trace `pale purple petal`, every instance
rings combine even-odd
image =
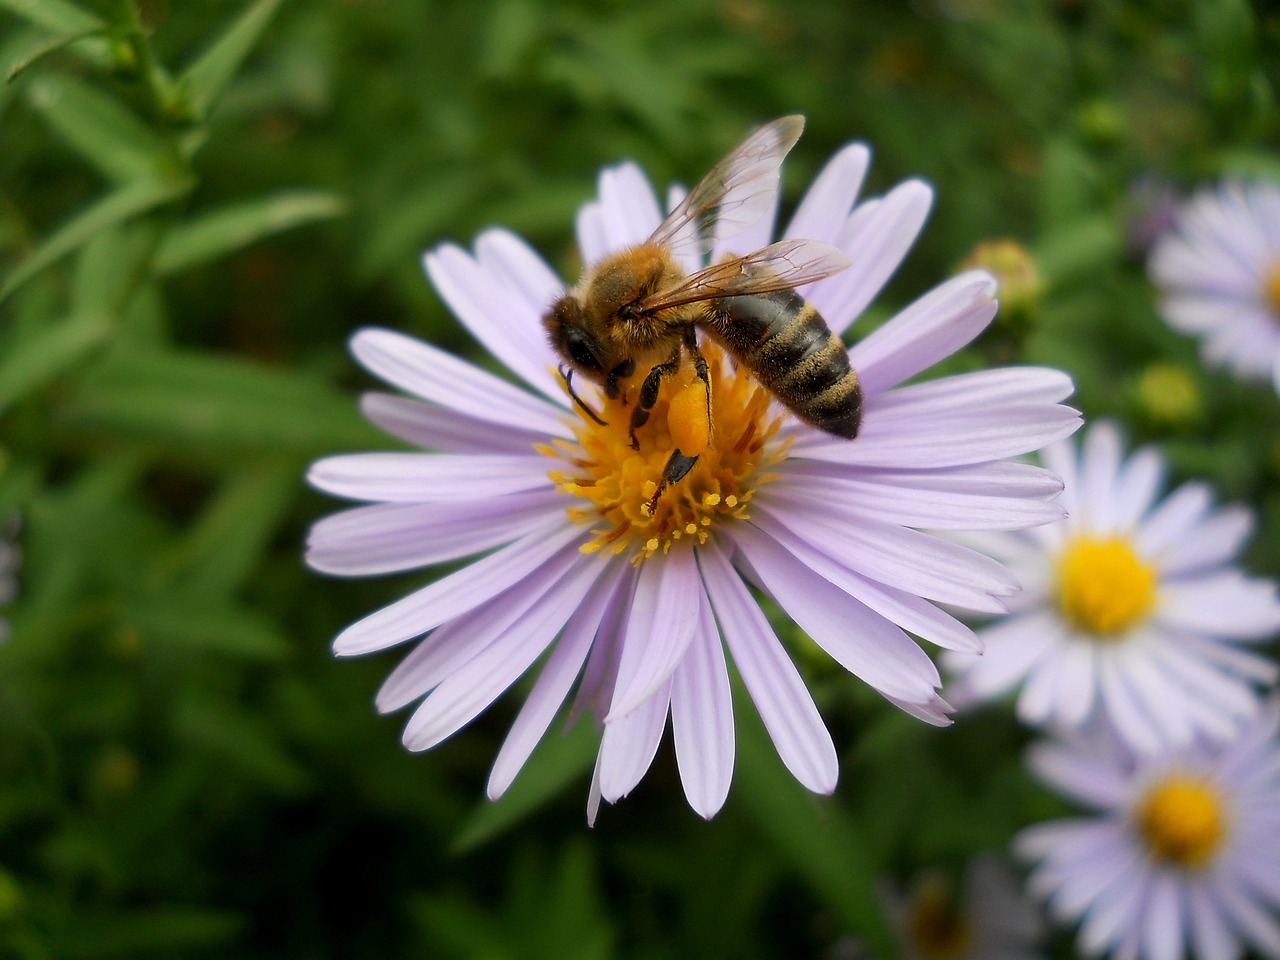
[[[381,392],[367,392],[360,397],[361,411],[371,422],[390,435],[422,448],[456,454],[525,454],[537,443],[545,443],[550,439],[547,434],[511,425],[500,425],[489,420],[460,413],[426,402]]]
[[[702,817],[709,820],[722,807],[729,789],[734,765],[735,745],[732,706],[728,674],[723,649],[710,604],[703,592],[700,602],[698,630],[684,658],[671,679],[671,714],[677,762],[685,794],[691,807]]]
[[[1209,569],[1233,561],[1254,528],[1253,512],[1246,507],[1237,506],[1219,509],[1200,523],[1183,539],[1175,541],[1154,558],[1165,575],[1177,577]]]
[[[671,692],[671,681],[667,680],[651,697],[629,713],[606,723],[600,750],[600,787],[603,798],[612,804],[629,793],[639,782],[647,771],[657,751],[666,722]]]
[[[1178,882],[1173,875],[1165,872],[1157,872],[1153,875],[1145,907],[1143,935],[1147,954],[1151,960],[1181,960],[1183,951],[1183,926],[1178,895]]]
[[[522,617],[582,558],[573,550],[563,550],[519,583],[475,609],[459,615],[423,638],[387,677],[378,692],[375,702],[379,712],[388,713],[410,704],[438,685],[482,650],[514,629],[518,631]]]
[[[638,166],[629,162],[605,169],[600,173],[598,186],[601,213],[608,253],[642,243],[650,237],[660,224],[662,217],[656,197],[648,180]]]
[[[441,501],[450,502],[458,498],[460,490],[466,490],[470,500],[551,489],[546,458],[534,453],[526,455],[466,455],[415,453],[366,453],[334,456],[315,461],[307,475],[308,482],[327,493],[355,500],[403,503]]]
[[[805,565],[875,612],[906,630],[947,649],[978,652],[982,645],[972,630],[932,604],[913,594],[877,583],[847,567],[842,557],[821,552],[813,545],[794,535],[785,524],[766,512],[757,512],[754,522]]]
[[[539,569],[558,553],[576,551],[575,542],[583,537],[582,530],[566,523],[560,518],[492,554],[453,573],[362,619],[344,630],[334,641],[334,652],[343,656],[356,655],[386,648],[420,635],[483,604]]]
[[[839,273],[813,284],[804,293],[818,309],[834,333],[839,337],[873,300],[899,265],[920,232],[932,203],[932,190],[926,183],[912,180],[902,183],[862,215],[863,207],[851,217],[835,243],[852,256],[853,264]]]
[[[757,502],[756,510],[773,514],[779,523],[826,554],[841,557],[847,565],[869,578],[924,598],[977,610],[1005,612],[996,597],[1016,593],[1017,583],[1008,570],[994,560],[958,544],[903,527],[862,518],[853,519],[826,510],[777,489]]]
[[[1031,745],[1026,752],[1026,764],[1037,777],[1066,796],[1089,807],[1100,810],[1121,807],[1126,801],[1129,789],[1128,783],[1118,770],[1099,763],[1090,755],[1065,744],[1047,741]]]
[[[806,567],[776,541],[744,523],[735,528],[732,536],[769,592],[805,632],[845,668],[884,694],[914,703],[924,703],[932,698],[941,681],[929,657],[899,629]]]
[[[1276,586],[1272,581],[1247,577],[1235,570],[1224,570],[1186,583],[1169,583],[1162,588],[1157,617],[1172,626],[1220,637],[1251,639],[1268,637],[1280,630],[1280,602],[1276,595]]]
[[[563,516],[564,496],[550,489],[476,501],[409,503],[380,503],[344,511],[316,521],[307,537],[306,562],[315,569],[333,575],[360,576],[400,571],[449,561],[497,547],[544,526],[557,513]]]
[[[1144,520],[1135,537],[1135,545],[1139,553],[1145,556],[1155,556],[1178,541],[1183,540],[1188,532],[1196,525],[1210,508],[1212,503],[1212,495],[1208,486],[1199,482],[1183,484],[1161,501]]]
[[[864,144],[854,143],[845,146],[831,158],[816,177],[798,206],[792,219],[782,235],[783,239],[812,239],[835,244],[862,185],[870,159],[870,152]]]
[[[786,768],[807,788],[815,793],[830,794],[835,788],[839,766],[833,742],[804,683],[760,609],[715,541],[710,541],[698,550],[704,582],[725,640],[736,667]]]
[[[954,686],[953,698],[962,703],[991,699],[1004,694],[1025,678],[1042,656],[1065,639],[1067,629],[1053,614],[1042,610],[1035,610],[1005,618],[977,632],[985,650],[981,657],[947,655],[944,660],[946,667],[960,674]]]
[[[351,339],[351,350],[361,364],[383,380],[419,397],[467,416],[484,419],[504,428],[520,428],[543,436],[572,436],[564,421],[564,409],[423,342],[393,331],[377,328],[366,328],[356,333]],[[550,395],[558,402],[564,397],[556,384]],[[553,363],[548,348],[540,351],[545,362]]]
[[[576,564],[563,578],[542,594],[520,619],[519,624],[461,665],[431,692],[410,718],[403,735],[404,746],[413,751],[426,750],[452,735],[488,706],[526,671],[554,639],[592,587],[604,567],[594,558],[580,555]]]
[[[447,244],[425,254],[424,265],[433,285],[451,310],[488,351],[524,380],[550,398],[558,399],[561,395],[559,382],[554,372],[555,358],[542,333],[541,315],[532,311],[497,278],[477,262],[469,253],[454,245]]]
[[[954,413],[938,410],[928,417],[905,422],[882,424],[869,414],[855,443],[832,439],[814,431],[794,447],[794,455],[850,466],[924,469],[976,464],[1021,455],[1072,434],[1082,422],[1079,413],[1069,407],[1046,403],[1017,405],[1011,408],[986,410],[979,417],[968,411]]]
[[[616,557],[600,575],[596,585],[569,620],[562,635],[556,643],[501,747],[494,762],[487,786],[487,796],[494,801],[504,794],[547,731],[580,673],[608,606],[625,583],[621,567],[627,560]]]
[[[973,339],[989,324],[996,311],[996,283],[988,274],[976,271],[960,275],[933,289],[855,345],[850,352],[850,360],[859,377],[865,397],[870,398],[896,385],[954,353]]]
[[[626,635],[621,655],[615,691],[606,722],[611,722],[634,710],[670,678],[694,637],[702,588],[692,547],[678,548],[663,556],[661,562],[643,564],[631,606]]]

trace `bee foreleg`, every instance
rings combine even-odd
[[[686,328],[684,335],[684,344],[694,362],[695,372],[705,389],[707,433],[709,438],[712,432],[711,388],[708,366],[698,347],[695,330],[692,325]]]
[[[617,399],[619,395],[619,380],[629,377],[635,372],[635,358],[629,358],[619,364],[607,373],[604,390],[606,397],[610,399]]]
[[[646,503],[643,511],[646,516],[652,516],[656,508],[657,502],[667,487],[680,481],[688,474],[698,460],[697,456],[690,457],[683,454],[677,449],[672,451],[657,486],[655,493]]]
[[[608,425],[580,397],[572,387],[572,380],[573,370],[562,365],[558,369],[567,390],[572,400],[585,414],[597,424],[603,426]]]
[[[647,422],[650,411],[657,401],[663,377],[675,372],[679,365],[679,355],[678,353],[669,360],[654,366],[647,375],[641,386],[636,406],[633,410],[630,425],[630,444],[633,449],[639,449],[635,431]]]

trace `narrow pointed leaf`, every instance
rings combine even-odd
[[[192,188],[194,182],[187,180],[142,180],[123,185],[75,215],[47,238],[6,276],[0,288],[0,301],[6,299],[11,293],[36,274],[79,247],[103,230],[177,199]]]
[[[162,275],[175,273],[194,265],[216,259],[270,235],[308,223],[337,216],[346,210],[345,202],[335,194],[323,191],[294,191],[230,206],[200,216],[173,228],[158,251],[154,266],[155,271]]]
[[[256,0],[191,65],[178,80],[194,115],[203,118],[212,110],[265,29],[281,0]]]

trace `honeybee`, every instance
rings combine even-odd
[[[802,133],[804,118],[789,115],[758,128],[708,172],[643,243],[618,252],[589,267],[577,285],[553,304],[542,320],[553,347],[569,368],[560,368],[572,399],[590,416],[600,419],[572,390],[573,372],[602,386],[606,397],[618,399],[623,383],[640,371],[645,372],[629,422],[632,445],[657,400],[663,379],[677,372],[687,354],[705,393],[705,420],[672,452],[652,505],[665,487],[685,477],[710,439],[713,428],[709,374],[698,345],[698,330],[709,336],[799,418],[831,434],[851,439],[858,435],[862,392],[842,341],[832,333],[816,309],[792,288],[837,273],[852,262],[840,249],[817,240],[797,239],[778,242],[742,256],[733,256],[689,272],[683,264],[705,262],[717,238],[733,237],[764,215],[777,191],[780,164]]]

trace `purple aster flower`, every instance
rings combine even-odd
[[[418,703],[403,733],[409,750],[427,750],[459,730],[541,659],[541,668],[493,766],[487,793],[503,794],[571,695],[570,717],[590,712],[603,726],[588,813],[629,793],[645,775],[670,716],[677,762],[688,801],[705,818],[723,805],[732,775],[735,740],[726,660],[731,657],[787,769],[812,791],[830,793],[837,782],[836,750],[806,687],[751,589],[769,596],[830,655],[892,702],[933,724],[947,722],[936,668],[908,632],[945,648],[977,650],[975,635],[936,603],[991,613],[1003,611],[1016,581],[997,561],[916,528],[1013,528],[1060,519],[1059,480],[1043,468],[1007,461],[1076,430],[1078,413],[1060,404],[1073,387],[1060,371],[1032,368],[994,370],[898,386],[977,337],[996,312],[993,281],[981,272],[955,277],[910,305],[849,351],[865,397],[862,431],[854,442],[832,437],[791,418],[754,379],[706,341],[715,434],[689,473],[650,504],[673,447],[668,415],[679,386],[668,376],[648,421],[629,442],[629,409],[586,382],[574,386],[595,417],[569,401],[540,320],[566,286],[525,243],[507,231],[489,230],[468,251],[448,244],[427,253],[425,269],[440,295],[482,344],[531,389],[517,387],[419,341],[385,330],[360,330],[351,347],[364,367],[413,398],[374,392],[363,399],[365,415],[388,432],[432,452],[341,455],[316,462],[308,479],[323,491],[367,503],[317,522],[309,538],[308,562],[338,576],[383,573],[481,557],[347,628],[334,641],[338,655],[357,655],[414,642],[376,697],[383,712]],[[854,266],[801,288],[837,335],[849,327],[893,272],[923,223],[932,195],[925,183],[909,181],[879,199],[855,203],[869,157],[865,146],[841,149],[810,189],[782,237],[827,241],[850,254]],[[664,217],[657,198],[637,166],[624,164],[601,173],[598,198],[582,207],[577,222],[580,251],[587,264],[649,237]],[[731,237],[736,250],[754,250],[773,239],[773,214],[766,211]],[[776,175],[763,206],[777,209]]]
[[[1280,711],[1280,705],[1273,701],[1227,744],[1204,741],[1157,755],[1136,754],[1104,727],[1089,736],[1038,745],[1029,754],[1029,764],[1042,781],[1097,813],[1031,826],[1014,839],[1019,854],[1036,865],[1029,880],[1030,891],[1047,901],[1050,912],[1064,922],[1081,922],[1077,945],[1083,955],[1109,954],[1117,960],[1178,960],[1185,955],[1211,960],[1235,960],[1247,944],[1266,957],[1280,957]]]
[[[1178,331],[1202,338],[1201,352],[1206,363],[1227,368],[1243,379],[1270,380],[1280,393],[1280,186],[1264,182],[1249,183],[1225,182],[1215,190],[1202,190],[1178,210],[1175,226],[1156,244],[1150,259],[1150,274],[1160,293],[1160,309],[1167,322]]]
[[[1047,933],[1038,905],[1023,894],[1018,877],[1007,863],[991,855],[980,855],[968,865],[959,886],[943,871],[930,871],[917,878],[905,896],[894,893],[886,895],[886,911],[898,941],[900,960],[1039,960],[1045,955],[1041,947]]]
[[[1244,576],[1233,561],[1253,526],[1252,512],[1241,506],[1213,509],[1208,486],[1189,482],[1158,501],[1163,465],[1155,449],[1142,449],[1123,459],[1121,435],[1113,424],[1103,421],[1090,426],[1078,457],[1073,440],[1054,444],[1043,452],[1043,462],[1065,480],[1062,502],[1071,515],[1066,521],[1016,533],[966,535],[965,541],[1005,560],[1023,583],[1012,614],[979,631],[986,650],[982,658],[947,654],[946,665],[958,676],[949,693],[959,704],[999,696],[1020,685],[1016,709],[1023,722],[1078,728],[1104,713],[1133,747],[1154,752],[1202,734],[1226,738],[1259,707],[1258,686],[1276,682],[1276,664],[1247,647],[1280,631],[1280,606],[1273,581]]]

